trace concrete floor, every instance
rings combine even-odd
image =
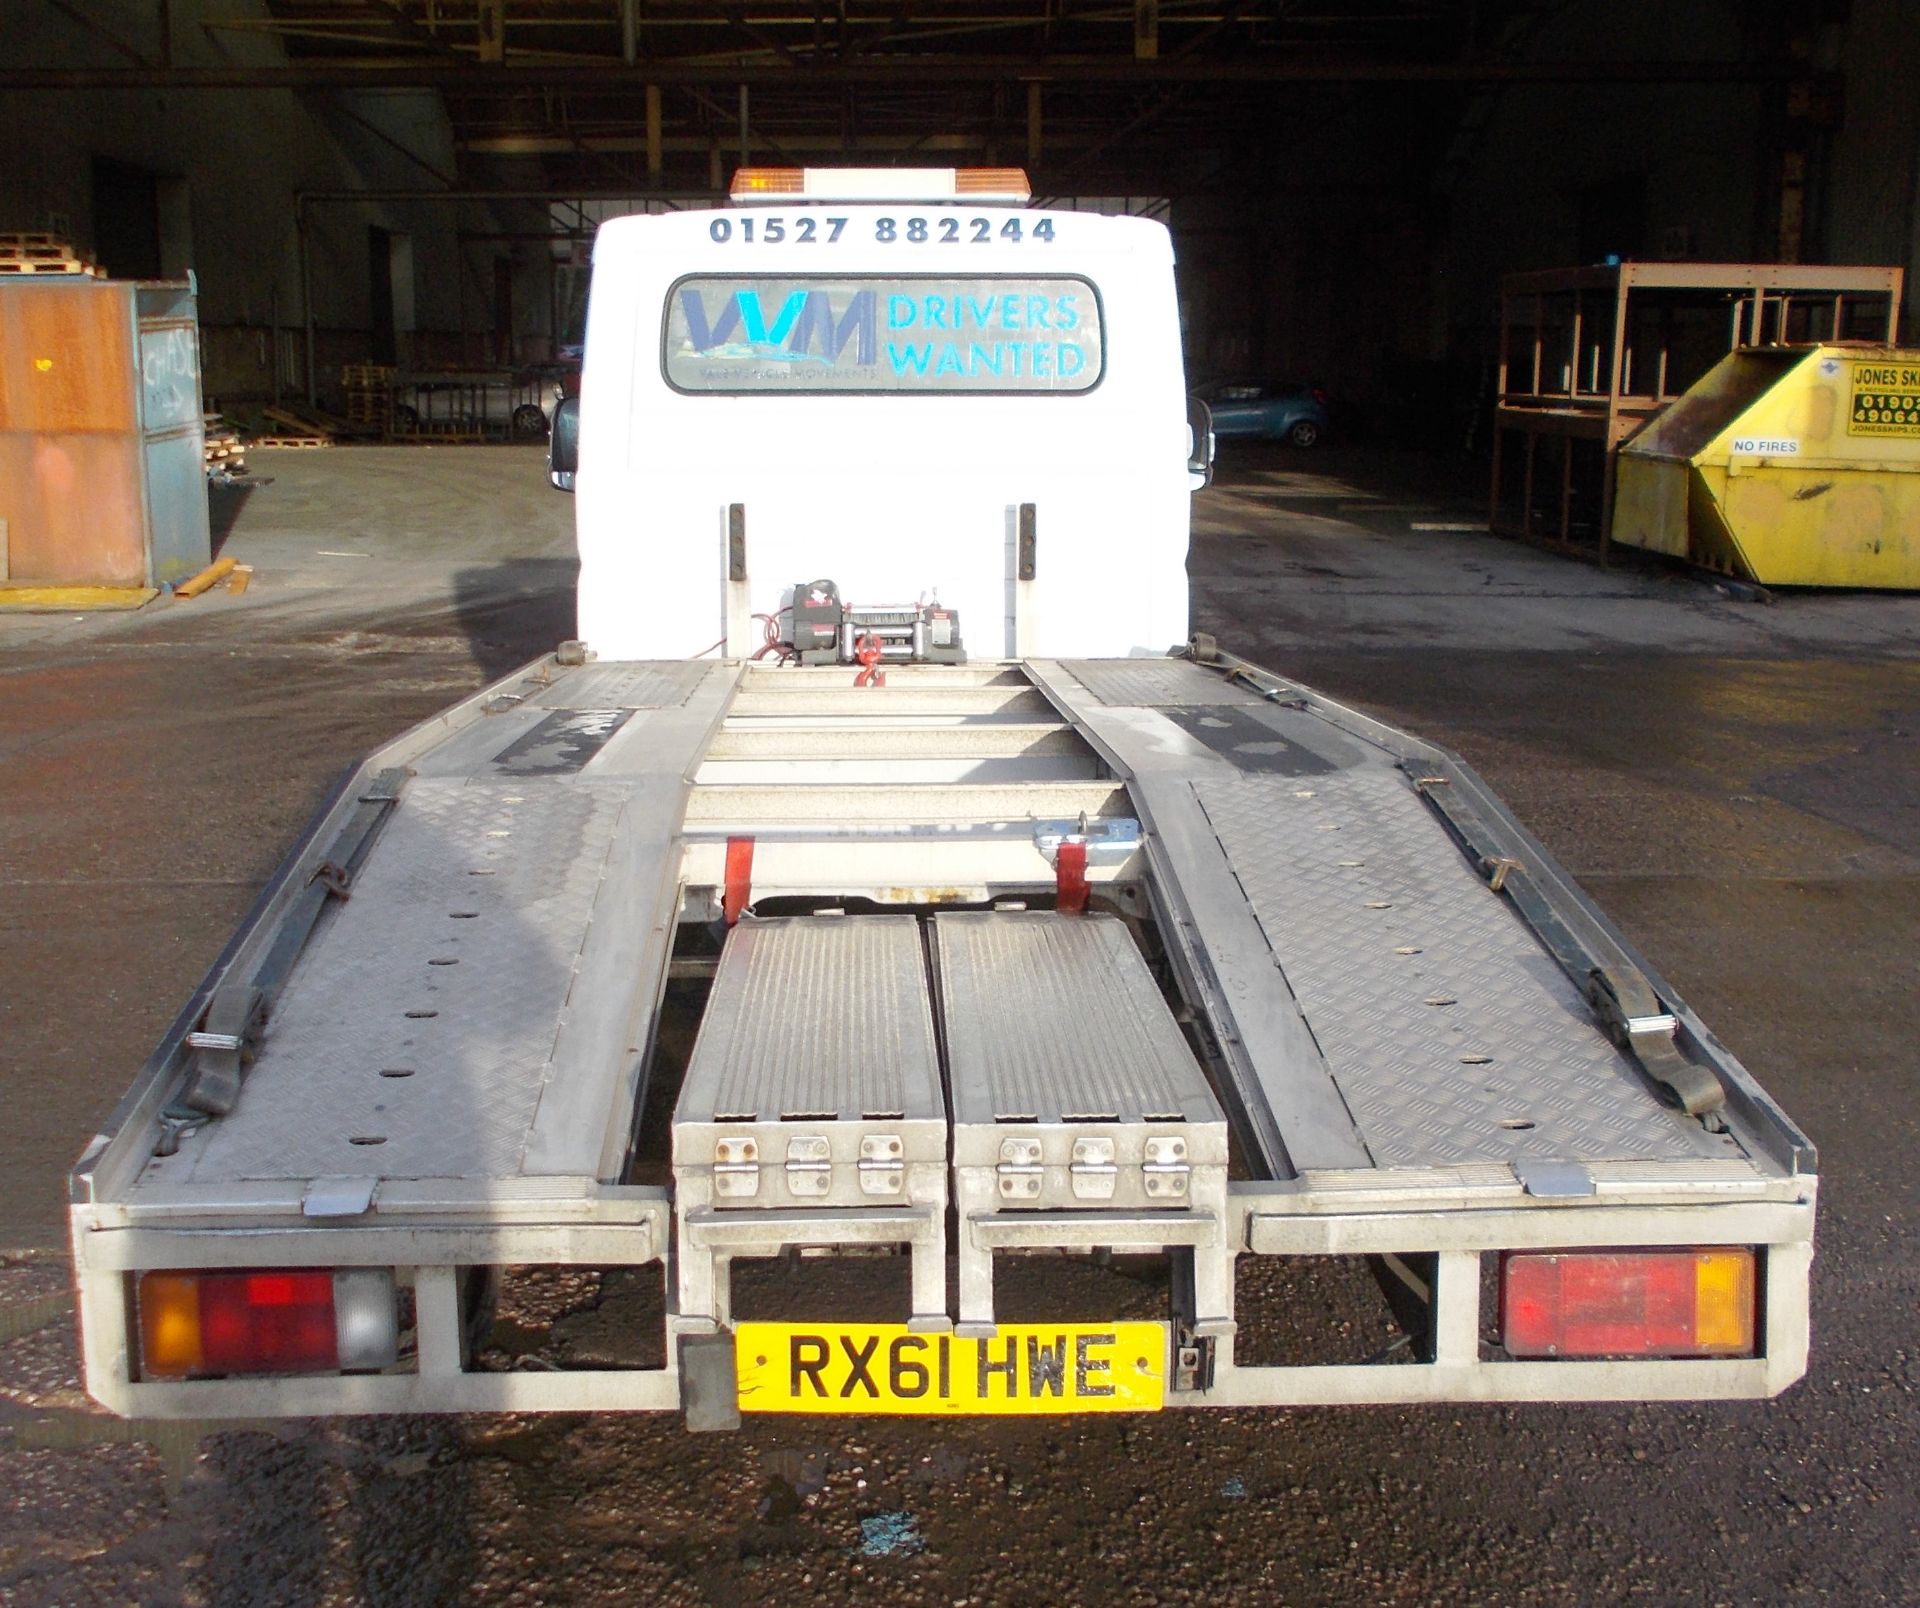
[[[261,487],[219,512],[232,553],[257,567],[253,589],[116,617],[0,616],[0,1068],[10,1100],[0,1151],[0,1435],[0,1603],[158,1603],[855,1602],[1904,1603],[1920,1598],[1915,1410],[1915,1044],[1920,1042],[1920,598],[1818,595],[1747,604],[1664,568],[1597,570],[1469,533],[1410,529],[1473,518],[1472,479],[1430,460],[1230,448],[1228,471],[1200,503],[1193,564],[1196,622],[1242,653],[1456,747],[1486,776],[1821,1144],[1823,1188],[1813,1373],[1781,1402],[1706,1407],[1377,1409],[1022,1423],[756,1423],[737,1436],[693,1438],[658,1420],[352,1421],[148,1444],[87,1410],[75,1384],[57,1251],[62,1176],[339,769],[357,752],[571,633],[570,503],[545,491],[535,454],[511,448],[260,453]],[[863,1556],[861,1518],[905,1511],[924,1549]]]

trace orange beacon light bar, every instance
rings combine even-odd
[[[1023,168],[785,168],[747,167],[736,170],[729,196],[736,204],[791,200],[857,202],[929,202],[955,200],[1024,205],[1031,200],[1031,185]]]

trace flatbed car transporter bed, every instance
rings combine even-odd
[[[1808,1141],[1459,759],[1199,641],[1180,657],[896,667],[883,686],[854,688],[847,672],[722,662],[534,663],[392,743],[359,766],[276,878],[74,1174],[73,1237],[89,1389],[114,1410],[146,1418],[490,1410],[687,1409],[694,1424],[726,1425],[739,1409],[964,1411],[1768,1396],[1805,1371],[1815,1177]],[[475,1361],[476,1312],[499,1269],[651,1265],[668,1280],[663,1367],[488,1372]],[[1366,1257],[1413,1340],[1391,1363],[1252,1367],[1236,1360],[1235,1265],[1242,1258]],[[911,1259],[911,1304],[894,1325],[734,1325],[731,1264],[796,1248],[890,1249]],[[995,1260],[1104,1251],[1164,1255],[1171,1269],[1164,1322],[995,1326]],[[671,1182],[631,1183],[670,977],[708,984],[671,1122]],[[1627,1255],[1629,1293],[1597,1313],[1580,1306],[1582,1257]],[[258,1053],[227,1112],[210,1118],[181,1094],[241,1057]],[[325,1330],[307,1354],[271,1327],[279,1319]],[[264,1032],[248,1014],[263,989],[274,997]]]

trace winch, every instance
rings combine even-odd
[[[794,586],[789,644],[803,665],[860,663],[859,650],[870,643],[878,645],[880,662],[966,663],[957,610],[941,606],[936,593],[931,601],[869,606],[844,604],[835,581],[822,579]]]

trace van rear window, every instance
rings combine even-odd
[[[1098,385],[1105,365],[1101,307],[1093,284],[1070,276],[950,278],[914,276],[805,278],[705,275],[681,279],[669,292],[663,325],[663,372],[669,385],[681,392],[735,394],[1079,393]]]

